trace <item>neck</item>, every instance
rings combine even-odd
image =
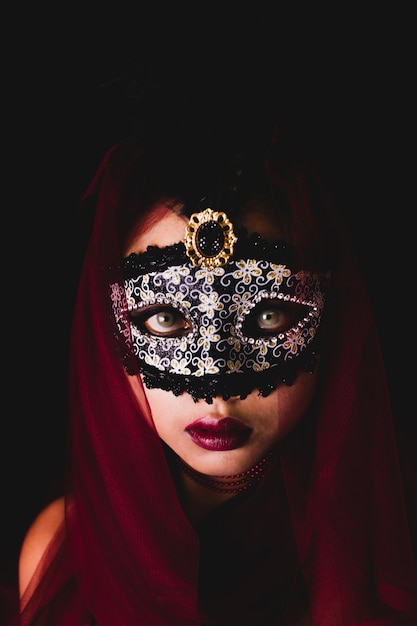
[[[257,464],[252,468],[243,472],[244,476],[209,476],[198,472],[194,470],[175,454],[167,445],[165,452],[177,485],[178,495],[185,513],[192,525],[197,525],[220,506],[237,495],[243,493],[250,493],[253,488],[260,483],[269,472],[278,462],[278,456],[274,451],[268,454]],[[237,480],[243,481],[236,485]],[[256,467],[261,465],[261,471]],[[231,482],[236,483],[231,486]]]
[[[249,493],[268,474],[268,470],[275,465],[275,456],[271,451],[253,467],[239,474],[223,476],[209,476],[198,472],[189,466],[177,456],[176,461],[182,486],[181,500],[185,513],[192,524],[198,524],[223,503],[242,493]]]

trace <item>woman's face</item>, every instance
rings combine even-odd
[[[155,427],[162,440],[191,467],[202,473],[215,476],[240,473],[255,464],[296,425],[308,409],[315,392],[317,381],[317,370],[314,374],[300,372],[292,386],[281,384],[269,395],[263,398],[255,388],[243,401],[236,396],[226,400],[219,396],[215,397],[210,405],[203,399],[196,402],[187,392],[176,397],[171,391],[144,388]],[[177,243],[183,239],[187,220],[160,203],[149,213],[146,222],[132,234],[125,254],[144,252],[149,244],[163,247]],[[257,232],[265,238],[275,240],[279,239],[279,228],[260,212],[246,224],[249,229]],[[128,376],[129,381],[134,391],[139,395],[140,382],[136,377]]]

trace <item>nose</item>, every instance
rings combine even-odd
[[[234,395],[229,397],[228,398],[226,393],[225,397],[221,395],[215,396],[212,400],[212,405],[215,411],[221,414],[225,414],[227,407],[232,407],[238,403],[242,402],[243,398],[241,398],[241,394]]]

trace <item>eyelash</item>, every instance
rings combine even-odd
[[[308,314],[309,307],[299,304],[272,300],[267,302],[260,302],[246,317],[242,326],[242,331],[245,336],[255,338],[265,336],[272,336],[283,333],[293,327]],[[131,323],[143,333],[159,337],[178,337],[186,335],[192,330],[192,323],[175,307],[159,305],[149,308],[131,311],[130,316]],[[172,318],[171,322],[167,321],[168,325],[164,331],[163,325],[164,323],[163,316]],[[273,317],[279,315],[275,323]],[[159,321],[157,316],[162,317]],[[264,321],[261,320],[264,315]]]

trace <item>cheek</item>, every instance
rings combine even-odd
[[[185,415],[187,411],[184,401],[174,397],[172,393],[157,389],[148,390],[143,383],[140,375],[136,376],[130,376],[126,373],[125,375],[141,413],[149,423],[152,425],[161,437],[160,428],[165,428],[176,421],[182,410]],[[192,405],[194,401],[190,398]]]
[[[189,394],[183,394],[179,396],[175,396],[170,392],[156,388],[152,389],[144,388],[145,393],[152,418],[155,428],[161,438],[165,440],[165,437],[176,435],[189,423],[193,414],[198,410],[195,402]]]
[[[268,412],[271,417],[269,422],[272,426],[274,430],[274,439],[278,441],[282,440],[298,423],[306,413],[313,400],[317,386],[317,373],[312,374],[303,372],[299,374],[296,380],[292,386],[280,385],[278,389],[272,394],[264,399],[268,405]]]
[[[282,384],[275,391],[265,398],[260,398],[254,399],[251,407],[253,414],[257,416],[256,422],[258,427],[263,433],[263,437],[267,437],[272,445],[276,444],[284,438],[298,423],[303,418],[312,402],[317,388],[317,374],[310,374],[303,372],[298,374],[297,378],[293,385],[289,386]]]

